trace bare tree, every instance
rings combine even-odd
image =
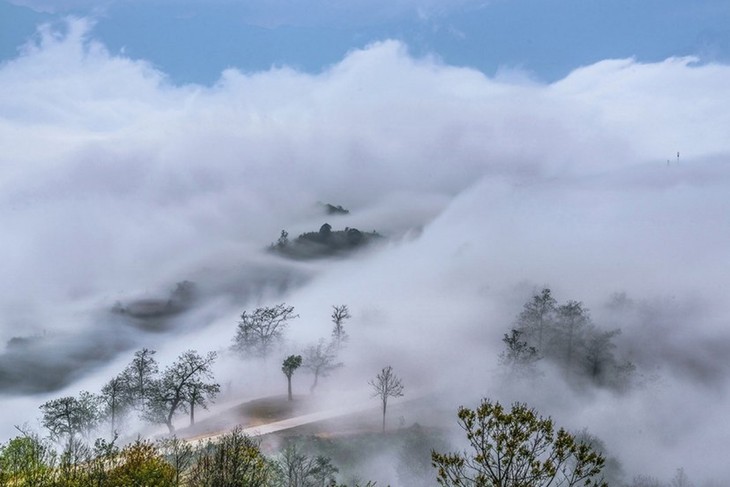
[[[294,312],[294,307],[283,303],[270,307],[261,307],[252,312],[244,311],[241,316],[232,348],[245,356],[251,355],[266,358],[274,345],[281,341],[289,320],[299,317]]]
[[[288,384],[288,400],[291,401],[293,400],[292,393],[291,379],[293,374],[295,370],[301,366],[302,362],[302,355],[289,355],[283,362],[282,367],[282,371],[287,378]]]
[[[185,389],[185,396],[190,417],[190,424],[191,426],[195,424],[195,407],[198,406],[207,409],[209,401],[212,401],[220,392],[220,385],[216,383],[207,383],[201,380],[196,380],[190,382]]]
[[[150,387],[154,381],[154,377],[159,372],[159,367],[155,358],[156,351],[151,349],[143,348],[135,353],[132,361],[126,368],[123,373],[124,378],[128,385],[132,400],[137,407],[143,406],[145,400]]]
[[[368,381],[374,391],[371,397],[379,397],[382,403],[382,428],[385,432],[385,421],[388,398],[391,397],[400,397],[404,395],[403,393],[404,387],[401,381],[393,372],[391,366],[387,366],[372,380]]]
[[[213,378],[211,367],[217,357],[216,352],[210,352],[204,357],[200,356],[195,350],[188,350],[179,356],[178,360],[170,366],[166,368],[159,380],[155,381],[148,395],[144,416],[147,420],[166,424],[171,434],[175,431],[173,423],[173,418],[178,411],[187,409],[189,405],[193,407],[202,402],[195,402],[189,404],[191,387],[199,383],[217,389],[218,385],[207,381]]]
[[[99,398],[93,394],[83,390],[78,397],[68,396],[51,400],[39,406],[43,414],[42,421],[43,426],[48,429],[54,439],[67,438],[71,440],[78,434],[86,436],[97,426],[99,418]]]
[[[333,342],[338,350],[341,349],[344,344],[350,338],[344,329],[344,322],[351,317],[349,310],[347,305],[337,305],[332,306],[333,310],[331,317],[333,323],[332,338]]]
[[[118,425],[118,420],[126,413],[133,403],[133,399],[129,385],[128,377],[123,373],[113,378],[103,386],[101,390],[100,399],[102,406],[102,415],[110,420],[111,431],[113,437]]]
[[[327,343],[324,339],[320,339],[316,345],[311,345],[305,349],[303,359],[303,367],[309,371],[314,375],[314,380],[310,388],[310,393],[313,393],[318,384],[319,378],[328,376],[333,371],[343,365],[341,362],[335,362],[337,357],[336,348],[337,346],[335,341]]]

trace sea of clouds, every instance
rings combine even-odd
[[[158,349],[163,365],[185,349],[226,350],[242,310],[286,300],[301,316],[290,327],[291,350],[329,335],[331,304],[349,304],[351,345],[341,387],[357,390],[384,365],[392,364],[413,391],[450,390],[454,408],[498,393],[496,374],[502,336],[531,294],[547,284],[559,300],[583,300],[599,326],[622,328],[621,345],[647,382],[624,396],[600,390],[579,393],[559,382],[504,396],[528,401],[573,429],[590,428],[620,460],[628,475],[647,473],[665,477],[680,465],[695,479],[727,478],[726,451],[730,336],[729,276],[730,208],[730,67],[682,57],[645,65],[630,59],[604,61],[578,69],[554,84],[539,84],[513,71],[490,78],[472,69],[445,65],[434,57],[414,58],[402,43],[386,40],[352,52],[322,73],[308,74],[284,67],[248,74],[229,68],[213,86],[174,85],[150,63],[111,54],[93,38],[90,21],[71,18],[62,30],[46,26],[11,60],[0,66],[0,341],[34,337],[43,343],[23,354],[9,346],[0,357],[4,418],[0,434],[9,438],[15,424],[37,424],[37,406],[49,398],[97,388],[122,368],[140,346]],[[286,228],[292,237],[326,223],[382,232],[389,241],[344,261],[288,262],[264,251]],[[202,298],[159,331],[141,328],[108,313],[114,303],[165,297],[180,280],[195,281]],[[234,358],[224,356],[218,365],[220,381],[244,397],[263,391]],[[606,307],[616,293],[625,293],[634,306],[622,316]],[[340,204],[352,211],[348,216],[325,216],[317,202]]]

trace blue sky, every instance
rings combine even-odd
[[[577,67],[610,58],[634,57],[641,62],[660,61],[673,56],[695,55],[705,62],[730,61],[730,3],[725,0],[682,1],[678,0],[455,0],[448,2],[435,0],[365,1],[334,2],[328,1],[295,2],[290,0],[209,1],[65,0],[0,0],[0,60],[16,57],[18,47],[34,34],[37,24],[57,21],[68,15],[91,17],[97,22],[92,34],[113,52],[148,60],[178,83],[215,83],[223,69],[233,66],[247,73],[284,65],[314,73],[340,61],[348,52],[379,40],[396,39],[405,42],[413,55],[434,54],[448,64],[473,67],[491,76],[502,68],[522,69],[538,80],[550,82],[561,78]]]

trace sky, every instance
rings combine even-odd
[[[286,300],[300,316],[288,334],[291,352],[329,334],[331,305],[349,304],[351,344],[340,376],[321,385],[369,397],[367,380],[388,363],[403,377],[409,395],[448,391],[447,410],[491,394],[504,401],[523,399],[571,429],[589,428],[617,454],[628,476],[645,473],[666,479],[681,465],[698,484],[730,476],[725,458],[730,402],[728,272],[730,185],[730,69],[727,58],[727,8],[720,2],[625,2],[500,2],[391,2],[315,3],[304,11],[293,2],[246,3],[114,2],[79,2],[0,2],[2,60],[0,70],[0,335],[1,438],[13,436],[15,423],[39,428],[37,408],[45,400],[85,389],[96,391],[127,364],[138,347],[156,348],[163,366],[187,348],[222,351],[215,373],[233,401],[285,387],[226,353],[242,310]],[[583,300],[598,326],[622,328],[620,350],[639,366],[640,385],[623,395],[604,390],[575,391],[549,371],[540,387],[503,391],[495,377],[502,338],[531,294],[547,284],[559,301]],[[299,262],[279,258],[265,251],[284,228],[292,236],[317,229],[326,221],[336,230],[350,226],[387,235],[386,243],[349,259]],[[118,303],[168,298],[177,281],[195,281],[201,297],[190,310],[155,324],[120,317],[109,311]],[[339,204],[351,210],[349,216],[325,216],[319,203]],[[631,303],[621,314],[610,310],[617,292]]]
[[[225,68],[234,67],[245,72],[285,65],[315,74],[338,62],[347,52],[387,38],[403,41],[415,55],[436,55],[448,64],[471,67],[490,75],[502,70],[523,70],[531,77],[548,82],[562,78],[574,69],[603,59],[632,57],[644,62],[659,61],[674,56],[696,55],[704,62],[730,60],[730,7],[722,0],[683,1],[679,0],[590,0],[449,0],[401,0],[396,2],[351,0],[344,2],[321,0],[303,3],[289,0],[263,1],[218,0],[214,1],[56,0],[3,0],[0,4],[0,59],[11,59],[40,22],[55,22],[69,15],[95,18],[94,35],[114,53],[149,61],[178,84],[191,83],[213,84]]]

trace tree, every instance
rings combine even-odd
[[[584,332],[590,323],[590,318],[588,312],[579,301],[570,300],[565,304],[558,307],[557,312],[557,321],[556,325],[557,337],[560,342],[562,350],[561,356],[564,361],[565,367],[568,374],[573,373],[574,363],[574,358],[577,354],[578,350],[584,345]]]
[[[262,453],[258,442],[243,433],[241,427],[237,426],[234,430],[224,435],[215,443],[209,442],[200,452],[196,462],[191,469],[187,485],[191,487],[267,487],[275,484],[275,470]]]
[[[502,340],[508,348],[500,354],[500,364],[509,368],[511,378],[535,376],[537,372],[536,367],[536,363],[540,358],[536,348],[528,345],[526,341],[519,340],[523,333],[513,329],[510,334],[505,334]]]
[[[385,421],[388,397],[402,397],[403,393],[404,387],[401,381],[393,372],[391,366],[387,366],[372,380],[368,381],[374,390],[372,397],[379,397],[382,404],[382,430],[385,431]]]
[[[62,397],[48,401],[40,406],[42,414],[42,425],[49,430],[51,437],[55,439],[72,438],[78,434],[86,437],[98,423],[100,415],[98,397],[86,391],[82,391],[78,398],[71,396]]]
[[[544,487],[552,485],[564,487],[580,486],[589,487],[607,487],[607,483],[600,477],[605,461],[603,456],[592,449],[590,445],[576,441],[575,437],[562,428],[556,432],[551,419],[538,416],[537,412],[520,403],[514,404],[508,413],[499,403],[484,399],[475,411],[461,406],[458,413],[459,424],[465,432],[471,451],[460,453],[432,453],[432,464],[437,470],[437,480],[441,486],[455,486]]]
[[[102,485],[110,487],[128,487],[132,486],[157,487],[175,487],[175,472],[172,466],[166,462],[155,447],[147,441],[138,440],[123,449],[119,457],[119,464],[109,470],[107,479]]]
[[[113,378],[103,386],[101,390],[100,399],[102,406],[102,416],[110,419],[111,429],[111,434],[114,435],[119,419],[133,403],[133,397],[129,385],[128,378],[125,374],[121,374]]]
[[[694,485],[689,479],[683,468],[678,468],[674,476],[671,481],[670,486],[673,487],[694,487]]]
[[[258,308],[253,312],[244,311],[241,316],[234,341],[233,349],[246,356],[251,355],[266,358],[274,345],[281,341],[289,320],[299,317],[293,313],[294,308],[283,303],[270,307]]]
[[[56,462],[56,455],[52,447],[36,434],[21,431],[22,435],[9,440],[7,444],[0,446],[0,485],[10,485],[22,487],[51,487],[53,479],[53,474]]]
[[[541,293],[532,297],[532,300],[525,304],[516,321],[517,329],[525,333],[530,342],[535,345],[538,351],[542,351],[547,332],[553,324],[557,303],[553,297],[549,288],[544,288]]]
[[[333,310],[331,317],[333,323],[332,338],[337,350],[340,350],[344,345],[344,343],[348,341],[349,337],[344,328],[344,322],[351,317],[349,310],[347,305],[341,305],[337,306],[332,306]]]
[[[154,381],[159,369],[158,363],[154,357],[157,351],[144,348],[135,353],[132,361],[126,368],[123,373],[124,378],[128,385],[132,401],[139,407],[144,405],[148,392]]]
[[[194,412],[197,405],[205,409],[207,409],[209,401],[211,401],[220,393],[220,385],[216,383],[207,383],[200,380],[193,380],[185,388],[185,395],[190,416],[190,424],[191,426],[195,424],[195,416]]]
[[[218,384],[205,381],[213,379],[211,368],[217,357],[216,352],[210,352],[204,357],[200,356],[195,350],[188,350],[179,356],[177,361],[165,369],[160,379],[153,383],[149,393],[144,415],[149,421],[165,423],[171,434],[175,431],[173,419],[177,411],[185,409],[189,406],[194,407],[197,402],[189,403],[191,388],[201,384],[213,388],[219,388]]]
[[[174,484],[177,487],[181,486],[186,472],[191,465],[195,456],[195,452],[190,442],[181,439],[173,435],[172,437],[164,438],[158,441],[156,445],[158,449],[165,459],[167,463],[173,467],[175,473]]]
[[[314,379],[313,383],[310,387],[310,393],[313,393],[318,383],[318,378],[328,376],[334,370],[342,366],[344,364],[335,362],[336,358],[336,346],[335,342],[326,343],[324,339],[320,339],[317,345],[312,345],[306,348],[304,352],[303,362],[303,366],[314,375]]]
[[[293,400],[292,393],[291,379],[293,374],[295,370],[301,366],[302,362],[302,355],[289,355],[283,362],[282,367],[282,371],[287,378],[288,384],[288,400],[291,401]]]

